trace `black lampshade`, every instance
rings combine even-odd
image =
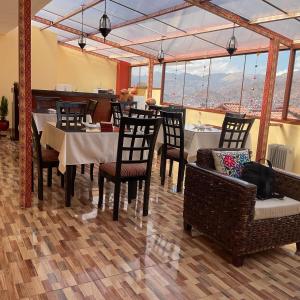
[[[85,48],[86,44],[86,39],[84,35],[82,35],[79,37],[78,44],[82,50]]]
[[[111,31],[111,23],[109,18],[106,13],[104,13],[100,20],[99,29],[99,30],[104,38],[106,38]]]
[[[230,56],[232,56],[236,51],[238,46],[236,37],[233,35],[229,40],[227,44],[227,45],[226,49]]]
[[[161,64],[165,61],[164,60],[165,57],[163,49],[162,49],[158,52],[157,59],[160,64]]]

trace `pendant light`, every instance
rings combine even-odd
[[[106,13],[106,0],[105,1],[105,8],[104,13],[100,20],[99,29],[100,32],[104,38],[104,42],[106,38],[111,31],[111,22],[109,18]]]
[[[165,56],[162,45],[163,41],[162,39],[161,41],[161,48],[158,53],[157,58],[158,61],[161,65],[164,61],[164,56]]]
[[[237,40],[234,33],[235,33],[235,23],[233,27],[233,32],[231,37],[228,42],[227,45],[226,49],[228,53],[230,56],[230,57],[236,52],[238,45]]]
[[[84,8],[83,8],[84,6],[82,5],[82,29],[81,34],[78,41],[78,44],[82,50],[85,48],[86,44],[86,37],[84,36],[83,27],[83,16]]]

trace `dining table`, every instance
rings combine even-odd
[[[72,181],[74,174],[74,168],[78,165],[112,162],[116,162],[119,135],[117,127],[111,132],[101,132],[101,128],[86,128],[85,126],[68,128],[60,126],[55,122],[47,122],[44,127],[41,138],[41,146],[48,146],[59,152],[59,171],[65,175],[65,203],[68,208],[71,204],[71,197],[74,192],[74,187]]]
[[[221,131],[221,127],[216,126],[207,124],[185,124],[184,133],[184,150],[187,154],[187,161],[192,162],[196,161],[198,149],[206,149],[218,148],[222,130]],[[157,151],[161,147],[164,141],[163,132],[163,128],[161,127],[157,138],[156,149]],[[246,145],[246,148],[251,149],[251,140],[249,135]]]

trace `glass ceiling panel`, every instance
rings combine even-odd
[[[49,27],[47,30],[54,32],[54,33],[63,37],[65,37],[65,39],[77,39],[78,37],[77,35],[61,30],[54,27]]]
[[[251,19],[273,15],[282,14],[282,12],[276,9],[264,2],[260,0],[213,0],[212,2],[215,4],[235,13],[241,16],[251,20]],[[287,2],[287,0],[284,1]]]
[[[298,0],[269,0],[269,2],[282,9],[288,12],[291,12],[297,10],[299,11],[300,9],[300,1]]]
[[[281,34],[288,37],[288,38],[295,39],[300,39],[300,22],[296,20],[292,19],[288,19],[290,20],[285,20],[270,22],[271,23],[260,24],[263,26]]]
[[[81,20],[80,22],[76,22],[69,19],[67,19],[60,23],[61,24],[78,30],[81,31],[82,29]],[[86,26],[84,24],[83,29],[83,31],[86,33],[91,33],[95,31],[97,29],[93,28],[90,28],[92,27]]]
[[[54,21],[59,17],[55,14],[51,13],[44,10],[39,11],[36,15],[36,16],[46,19],[50,21]]]
[[[43,8],[46,10],[52,12],[54,12],[62,16],[63,16],[69,13],[73,10],[80,8],[81,4],[85,1],[79,0],[53,0]]]
[[[191,7],[186,9],[171,13],[158,17],[157,19],[184,30],[197,28],[197,29],[209,27],[214,26],[227,24],[232,23],[225,19],[210,13],[206,11],[196,7]]]

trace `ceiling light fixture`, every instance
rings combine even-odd
[[[232,36],[231,37],[228,42],[227,45],[226,49],[228,53],[230,56],[231,57],[237,50],[238,45],[237,40],[235,36],[235,23],[234,23]]]
[[[107,14],[106,13],[106,0],[105,1],[105,8],[104,13],[100,20],[99,29],[100,32],[104,38],[104,43],[106,38],[111,31],[111,22]]]
[[[158,53],[157,58],[158,61],[161,65],[164,61],[165,55],[163,49],[163,44],[162,46],[163,42],[163,39],[161,39],[161,48]]]
[[[82,25],[81,23],[82,27],[81,34],[78,41],[78,44],[82,50],[83,52],[84,47],[85,49],[86,43],[86,38],[83,31],[83,19],[84,5],[82,5]]]

